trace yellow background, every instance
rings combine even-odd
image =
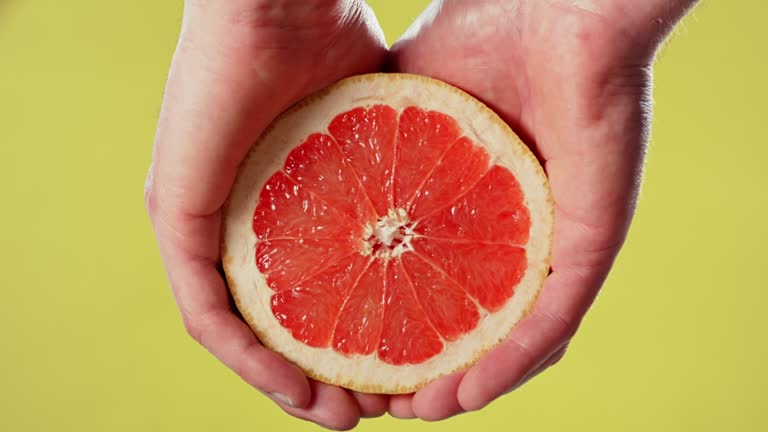
[[[142,191],[164,81],[180,23],[181,1],[0,0],[0,431],[317,430],[315,426],[291,418],[245,384],[185,335],[169,291],[143,206]],[[656,116],[641,205],[627,244],[603,292],[562,363],[522,389],[482,411],[435,424],[385,418],[362,421],[360,431],[457,431],[472,428],[529,431],[768,430],[768,336],[768,285],[765,274],[768,236],[768,142],[765,138],[768,96],[768,5],[760,0],[705,1],[679,30],[663,52],[656,68]],[[372,1],[391,42],[398,37],[426,1]]]

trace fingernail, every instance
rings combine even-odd
[[[343,431],[346,429],[340,429],[330,426],[321,423],[315,422],[313,422],[317,425],[323,428],[334,431]]]
[[[274,398],[280,402],[285,404],[291,407],[295,407],[295,405],[293,401],[287,396],[280,393],[274,392],[276,393],[270,393],[270,397]]]

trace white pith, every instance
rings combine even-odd
[[[546,179],[532,154],[492,112],[463,93],[444,84],[420,77],[378,74],[350,79],[329,92],[280,118],[252,150],[242,165],[225,214],[224,259],[226,273],[241,312],[266,345],[278,352],[314,377],[358,390],[391,393],[409,392],[440,376],[467,365],[504,338],[530,307],[548,271],[552,229],[552,206]],[[347,356],[330,348],[313,348],[295,339],[274,317],[270,303],[273,293],[255,264],[256,237],[251,227],[253,212],[263,186],[272,174],[281,167],[288,153],[312,133],[325,132],[328,124],[338,114],[360,106],[369,107],[382,102],[399,111],[413,105],[442,112],[454,118],[462,128],[463,134],[488,151],[492,158],[491,163],[508,168],[520,183],[531,218],[530,240],[526,248],[528,269],[515,290],[515,295],[497,312],[483,315],[476,328],[454,341],[446,344],[442,352],[422,363],[396,366],[381,361],[375,353],[365,356]],[[407,215],[392,211],[373,226],[368,226],[364,236],[373,236],[384,245],[392,245],[401,225],[408,226]],[[401,248],[386,249],[391,259],[410,248],[410,237],[406,235]]]
[[[378,219],[374,226],[366,225],[363,236],[364,238],[363,255],[373,255],[378,258],[387,259],[398,257],[404,252],[414,250],[410,242],[415,235],[406,210],[401,208],[389,209],[387,215]],[[378,244],[381,247],[376,250],[375,245]]]

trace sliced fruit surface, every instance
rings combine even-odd
[[[347,79],[306,100],[282,115],[253,148],[240,171],[226,210],[222,250],[227,278],[238,308],[262,341],[315,378],[362,391],[392,393],[410,392],[439,376],[470,364],[504,338],[533,302],[549,267],[552,227],[552,206],[545,175],[535,158],[507,126],[484,105],[459,90],[433,79],[403,74],[374,74]]]

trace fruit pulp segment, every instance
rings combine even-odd
[[[395,143],[398,124],[397,112],[389,106],[378,105],[369,109],[357,108],[337,116],[329,123],[328,130],[343,151],[345,160],[350,167],[357,173],[359,182],[365,190],[377,214],[384,215],[392,205],[392,179],[393,175]]]
[[[524,197],[516,179],[506,168],[497,165],[492,167],[471,189],[447,206],[423,217],[417,225],[418,233],[431,237],[446,238],[463,241],[498,242],[520,245],[525,245],[528,241],[530,225],[530,218],[528,210],[524,203]]]
[[[400,116],[400,122],[395,149],[395,175],[393,181],[394,190],[393,195],[395,208],[406,208],[411,200],[443,155],[454,143],[459,137],[460,132],[458,126],[454,120],[444,114],[431,111],[425,111],[415,107],[409,107],[404,110]]]
[[[418,191],[412,197],[408,207],[411,218],[417,220],[428,214],[431,210],[443,208],[458,197],[462,195],[478,182],[488,170],[490,156],[485,150],[475,145],[467,137],[462,137],[454,143],[437,163]]]
[[[335,209],[344,215],[356,221],[367,222],[376,220],[376,212],[362,187],[355,177],[355,173],[351,167],[343,162],[343,156],[339,147],[333,138],[328,135],[316,133],[311,135],[304,144],[293,150],[288,156],[285,163],[285,173],[299,184],[303,186],[328,206]]]
[[[386,105],[356,108],[338,115],[329,123],[327,133],[314,133],[289,153],[284,164],[264,185],[254,212],[253,229],[256,236],[256,264],[272,291],[271,308],[277,320],[298,340],[312,347],[329,347],[344,355],[377,355],[380,360],[394,365],[423,363],[475,328],[485,315],[498,311],[512,296],[527,268],[526,248],[531,223],[523,192],[511,171],[492,163],[489,153],[464,135],[455,120],[444,114],[411,106],[399,112]]]
[[[326,325],[337,320],[339,311],[344,301],[355,288],[361,273],[364,269],[368,260],[359,254],[354,254],[343,258],[331,265],[326,269],[296,282],[292,284],[292,288],[279,291],[272,297],[271,304],[274,315],[281,324],[290,330],[295,338],[303,341],[311,346],[319,347],[328,346],[333,333],[333,327]]]
[[[396,365],[411,363],[419,363],[432,357],[442,351],[444,345],[437,332],[430,323],[415,294],[413,286],[406,276],[406,272],[399,260],[391,260],[387,266],[387,291],[385,297],[385,311],[383,329],[377,355],[384,361]]]
[[[369,258],[370,264],[361,274],[359,279],[347,296],[346,301],[342,306],[334,326],[332,344],[337,351],[347,354],[370,354],[376,350],[378,346],[383,323],[386,264],[384,260]]]
[[[512,295],[515,287],[520,281],[526,269],[526,251],[522,247],[500,243],[460,242],[448,240],[429,239],[421,236],[413,241],[414,253],[443,271],[459,285],[487,311],[494,312],[501,308]]]

